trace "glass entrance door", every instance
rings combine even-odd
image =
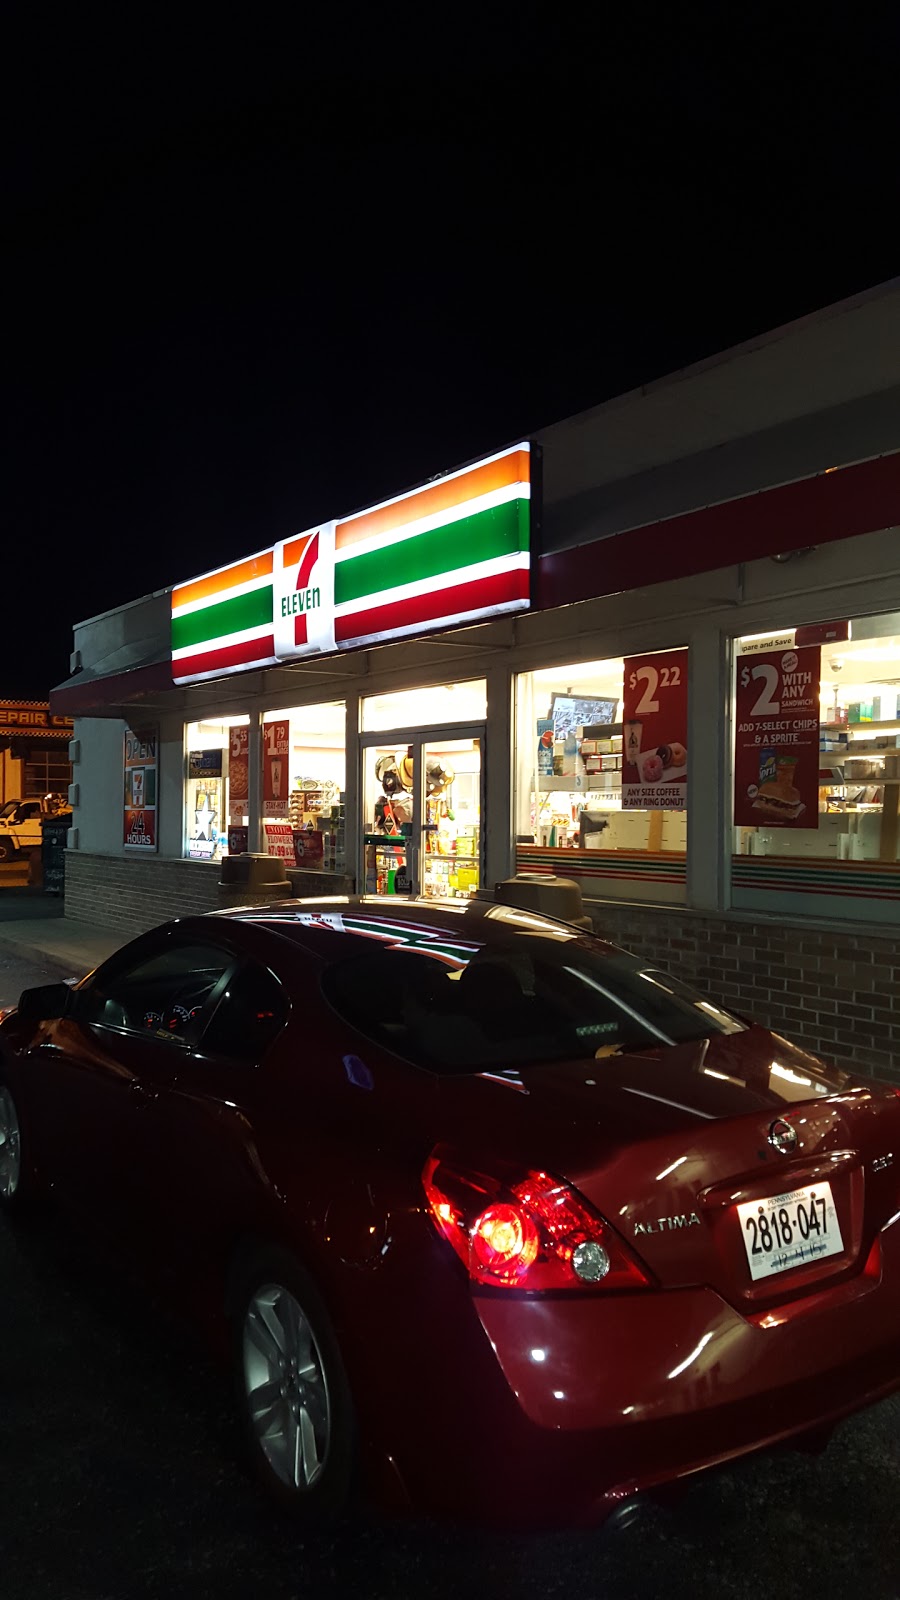
[[[427,734],[403,730],[364,737],[362,750],[364,823],[360,883],[366,894],[409,896],[421,895],[436,899],[467,898],[481,885],[483,872],[483,768],[484,724],[473,724]]]

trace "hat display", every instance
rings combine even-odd
[[[384,793],[389,796],[401,792],[405,786],[398,767],[395,755],[387,755],[378,758],[375,765],[375,772],[376,780],[380,782]]]
[[[435,758],[426,761],[426,787],[428,796],[435,796],[442,793],[453,783],[455,775],[452,766]]]
[[[414,779],[414,764],[412,759],[408,754],[401,759],[399,766],[399,772],[403,788],[412,792]]]

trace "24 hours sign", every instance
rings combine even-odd
[[[820,647],[806,646],[794,649],[772,651],[739,658],[737,672],[734,789],[734,822],[741,826],[818,828],[818,782],[820,725]]]
[[[624,663],[622,809],[683,810],[686,806],[687,774],[687,703],[688,650],[682,649],[627,658]]]
[[[126,848],[132,850],[156,851],[158,844],[157,821],[157,787],[158,733],[155,727],[135,730],[127,726],[124,733],[123,759],[124,775],[124,820],[123,841]]]

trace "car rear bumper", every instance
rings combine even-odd
[[[489,1393],[481,1362],[457,1374],[462,1390],[457,1395],[463,1437],[431,1449],[427,1472],[406,1483],[415,1502],[469,1516],[486,1512],[554,1524],[598,1523],[632,1496],[654,1492],[689,1475],[823,1428],[900,1388],[900,1223],[878,1236],[863,1271],[838,1289],[798,1299],[762,1316],[747,1319],[707,1288],[588,1298],[534,1298],[502,1292],[473,1295],[473,1303],[493,1353],[494,1387],[500,1370],[506,1394]]]

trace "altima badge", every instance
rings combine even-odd
[[[637,1223],[634,1230],[635,1236],[643,1234],[654,1234],[666,1231],[672,1231],[700,1224],[700,1217],[695,1211],[689,1214],[681,1214],[673,1216],[664,1216],[647,1223]]]
[[[796,1130],[787,1122],[783,1119],[776,1119],[770,1126],[768,1133],[768,1141],[779,1154],[788,1155],[796,1149],[798,1141]]]

